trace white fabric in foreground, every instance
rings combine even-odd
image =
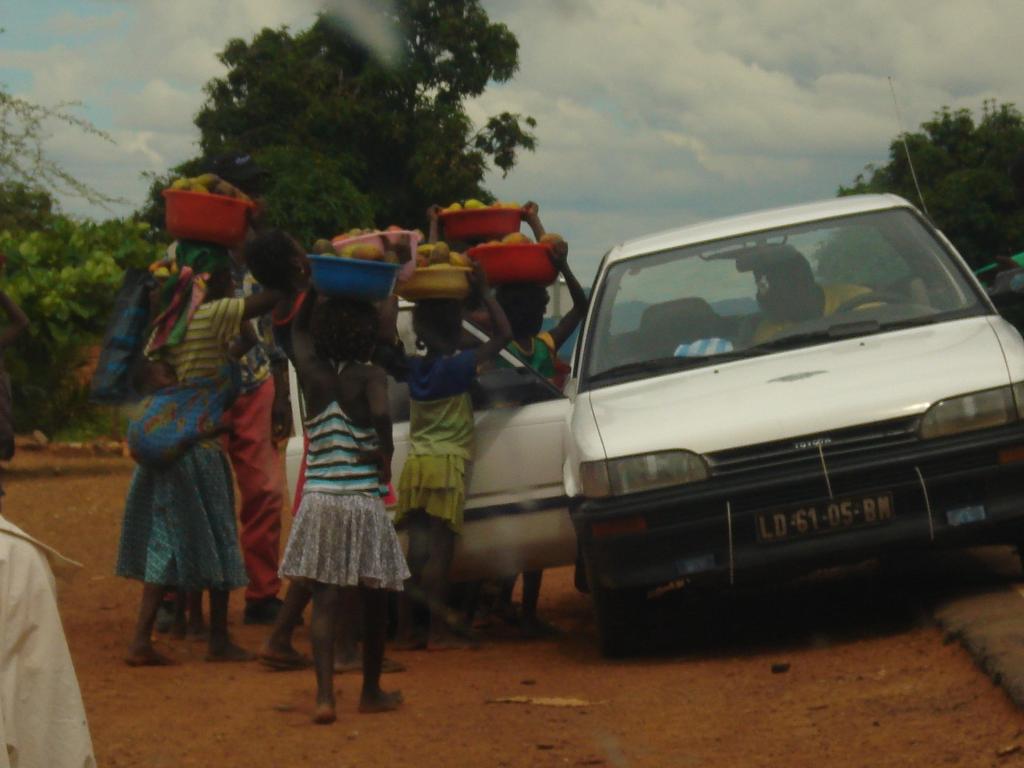
[[[0,516],[0,768],[93,768],[96,764],[80,691],[57,608],[55,580],[50,566],[60,571],[77,565],[40,543]]]

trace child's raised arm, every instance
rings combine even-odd
[[[539,216],[539,205],[535,202],[529,201],[522,207],[524,218],[534,234],[534,239],[539,242],[546,233]]]
[[[398,336],[398,330],[397,323],[399,311],[398,297],[393,294],[378,304],[378,320],[377,342],[381,344],[394,344]]]
[[[317,295],[315,290],[311,285],[306,298],[295,317],[291,326],[291,336],[293,351],[293,360],[299,380],[304,388],[315,377],[319,369],[319,364],[311,331],[311,319],[317,300]]]
[[[368,369],[367,388],[367,398],[371,419],[377,434],[380,447],[380,455],[378,459],[380,470],[381,482],[387,484],[391,479],[391,460],[394,448],[393,443],[387,376],[383,369],[375,365],[370,365]]]
[[[374,364],[379,366],[398,381],[406,381],[408,374],[408,366],[407,361],[397,328],[397,321],[399,309],[397,297],[393,296],[384,301],[379,308],[379,321],[376,346],[371,359]]]
[[[442,209],[439,205],[433,204],[427,209],[428,227],[428,234],[427,243],[435,243],[438,241],[439,233],[438,229],[439,215]]]
[[[282,295],[280,291],[269,289],[265,289],[257,293],[246,297],[244,300],[243,320],[246,320],[263,315],[271,311],[278,302]]]
[[[569,267],[567,259],[568,245],[564,240],[559,240],[553,244],[550,254],[552,263],[565,280],[573,303],[571,310],[565,314],[556,326],[549,331],[556,350],[561,346],[585,317],[589,303],[584,290]]]
[[[480,295],[483,304],[487,310],[491,321],[492,334],[488,341],[479,346],[476,351],[478,366],[494,360],[512,339],[512,329],[504,312],[494,297],[487,282],[482,266],[479,262],[474,262],[472,276],[474,284]]]

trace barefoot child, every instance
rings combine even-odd
[[[245,245],[245,260],[253,276],[263,287],[280,291],[281,298],[271,314],[275,344],[294,362],[291,325],[307,299],[310,273],[309,261],[305,251],[295,239],[282,230],[267,230],[254,237]],[[292,637],[312,596],[306,580],[301,579],[290,583],[281,609],[259,655],[261,661],[271,668],[282,671],[303,669],[311,665],[310,659],[292,646]],[[362,621],[357,591],[352,599],[347,601],[338,622],[338,640],[335,661],[335,672],[361,670],[356,638]],[[389,300],[382,308],[377,350],[391,343],[397,334],[394,315],[397,311],[396,300]],[[309,435],[303,434],[304,448],[292,507],[293,515],[299,511],[306,468],[306,449]],[[382,666],[382,672],[402,671],[401,665],[385,657]]]
[[[313,614],[310,629],[317,683],[315,722],[323,724],[336,720],[333,684],[336,626],[346,590],[359,589],[364,614],[363,685],[359,708],[362,713],[395,710],[402,700],[399,692],[385,693],[379,685],[387,622],[387,590],[400,590],[409,573],[396,533],[383,504],[393,448],[386,373],[368,362],[375,346],[378,321],[374,307],[368,303],[332,298],[317,305],[312,289],[292,325],[292,352],[310,418],[304,423],[309,439],[303,496],[282,562],[281,576],[305,580],[313,596]]]
[[[564,383],[557,351],[581,322],[587,310],[588,300],[580,284],[567,263],[568,245],[563,239],[552,242],[550,256],[551,262],[565,281],[573,303],[572,307],[550,331],[541,331],[549,298],[546,287],[535,284],[507,284],[497,287],[496,298],[507,315],[514,338],[506,349],[514,356],[560,387]],[[521,629],[526,636],[537,636],[550,633],[553,629],[537,617],[537,606],[541,585],[542,571],[523,572]],[[524,207],[524,216],[538,242],[546,235],[539,217],[539,209],[536,203],[528,202]],[[510,608],[515,578],[511,578],[503,590],[503,602]],[[499,358],[497,364],[502,367],[510,365]]]
[[[494,334],[488,342],[474,349],[457,351],[462,331],[462,303],[456,300],[438,299],[418,301],[413,311],[413,326],[420,346],[425,347],[425,355],[405,359],[411,401],[410,424],[410,451],[399,482],[399,501],[396,525],[407,524],[409,535],[410,588],[416,598],[426,602],[430,614],[428,638],[417,637],[412,625],[413,605],[405,598],[400,617],[400,637],[404,646],[442,648],[462,644],[448,626],[445,606],[455,539],[462,531],[466,465],[472,459],[474,423],[469,390],[480,366],[494,359],[511,338],[511,330],[503,311],[490,293],[482,271],[477,264],[472,278],[490,317]]]
[[[119,575],[142,581],[144,586],[137,624],[126,662],[133,666],[171,663],[153,648],[151,634],[162,596],[168,588],[190,591],[210,590],[209,661],[241,661],[252,656],[231,642],[226,624],[229,590],[247,585],[236,529],[232,478],[218,441],[202,438],[186,446],[166,464],[138,464],[127,497],[116,571]],[[217,378],[229,362],[228,348],[232,338],[238,335],[243,320],[270,311],[278,296],[271,291],[244,299],[225,299],[231,288],[230,257],[226,249],[206,243],[179,240],[170,251],[180,270],[157,291],[152,335],[146,349],[147,357],[169,363],[181,387]]]

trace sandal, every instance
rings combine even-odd
[[[261,652],[258,656],[260,662],[271,669],[277,671],[292,671],[312,668],[313,662],[311,658],[303,654],[297,652],[293,655],[289,654],[281,654],[270,652]]]

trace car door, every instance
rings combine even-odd
[[[575,563],[576,553],[575,533],[570,520],[563,482],[564,424],[569,412],[569,402],[557,388],[506,351],[501,356],[514,367],[491,369],[480,374],[472,392],[476,424],[474,460],[469,464],[463,535],[457,541],[451,576],[456,581],[507,576],[526,570],[548,568]],[[398,478],[409,450],[408,391],[405,385],[391,381],[395,449],[392,472]],[[467,332],[481,341],[487,338],[485,333],[468,322],[463,325]],[[404,340],[410,331],[400,314],[399,328]]]

